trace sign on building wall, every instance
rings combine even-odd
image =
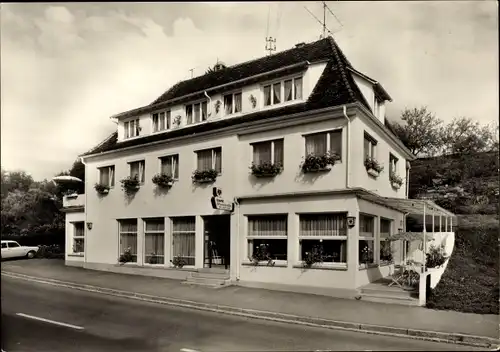
[[[211,202],[213,209],[221,210],[226,211],[233,212],[234,210],[234,203],[232,202],[225,202],[225,201],[222,197],[222,191],[221,189],[217,187],[213,187],[213,195],[211,198]]]

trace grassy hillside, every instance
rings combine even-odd
[[[415,198],[426,197],[432,199],[438,204],[458,215],[458,226],[455,231],[456,235],[455,248],[443,277],[428,299],[427,306],[431,308],[485,314],[499,314],[499,206],[499,181],[498,174],[499,162],[497,153],[484,153],[473,156],[454,156],[420,159],[412,163],[410,178],[410,197]]]

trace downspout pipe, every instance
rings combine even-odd
[[[210,106],[209,110],[211,111],[207,112],[208,115],[207,118],[211,116],[212,114],[212,100],[208,94],[207,95],[207,91],[204,91],[204,95],[209,99],[209,108]]]
[[[86,176],[85,178],[84,189],[85,196],[84,207],[84,223],[85,229],[84,227],[85,232],[89,231],[89,230],[86,225],[87,221],[87,206],[88,192],[87,188],[88,180]],[[88,240],[88,236],[84,236],[84,263],[88,262],[87,261],[87,254]],[[85,169],[85,175],[87,176],[87,165],[85,162],[83,157],[80,157],[80,159],[81,163],[85,166],[84,171]]]
[[[351,145],[351,141],[350,130],[351,132],[350,125],[351,121],[347,114],[347,109],[346,105],[343,105],[343,114],[344,116],[347,120],[347,143],[346,164],[346,189],[350,188],[350,184],[349,180],[350,174],[350,157]]]
[[[240,259],[240,209],[240,205],[239,201],[237,197],[234,197],[234,202],[236,206],[237,210],[236,214],[237,218],[237,222],[236,241],[236,249],[237,247],[236,254],[236,281],[240,281],[240,264],[241,266]]]
[[[407,162],[406,167],[406,199],[410,198],[409,197],[409,191],[410,173],[411,166],[410,162]]]

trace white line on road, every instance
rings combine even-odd
[[[82,327],[69,324],[61,322],[59,322],[43,318],[29,315],[21,313],[16,313],[16,315],[36,320],[43,321],[49,323],[51,323],[57,325],[68,327],[79,330],[83,330],[84,328]]]
[[[193,350],[191,349],[183,348],[179,351],[182,352],[201,352],[199,351]]]

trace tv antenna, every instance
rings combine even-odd
[[[322,34],[319,38],[325,38],[326,36],[326,32],[327,32],[332,35],[338,31],[332,32],[326,25],[326,15],[327,9],[330,14],[332,14],[339,24],[343,27],[343,25],[338,18],[328,6],[324,1],[322,2],[323,6],[323,21],[319,20],[308,8],[304,6],[304,7],[309,13],[312,16],[322,25]]]
[[[268,55],[272,55],[272,51],[276,51],[276,38],[274,38],[271,36],[269,36],[270,16],[271,9],[271,5],[269,5],[268,16],[267,20],[266,39],[266,43],[265,50],[268,51]]]
[[[195,68],[193,68],[189,69],[189,70],[191,74],[191,78],[193,78],[194,74],[194,72]]]

